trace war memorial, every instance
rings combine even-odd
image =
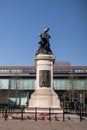
[[[48,34],[49,28],[47,28],[38,36],[40,36],[39,47],[35,53],[34,59],[35,63],[35,66],[0,66],[0,105],[4,105],[4,106],[8,105],[13,106],[17,105],[21,106],[25,106],[30,107],[28,106],[35,107],[56,107],[60,108],[62,105],[64,100],[66,105],[70,106],[69,105],[70,103],[74,101],[76,105],[76,102],[82,102],[84,105],[87,104],[87,66],[71,66],[69,62],[56,62],[56,59],[51,49],[49,39],[50,41],[50,35]]]
[[[70,118],[74,117],[74,121],[82,121],[82,118],[87,121],[86,117],[87,115],[87,66],[71,66],[67,61],[64,65],[58,64],[60,65],[54,63],[56,59],[51,49],[49,40],[51,38],[48,32],[50,28],[45,28],[43,32],[38,36],[40,37],[39,46],[34,56],[35,66],[0,66],[0,114],[0,118],[5,118],[5,120],[9,119],[32,120],[38,120],[61,121],[65,121],[65,117],[67,121],[72,119]],[[12,108],[16,108],[17,112],[12,112]],[[44,113],[45,115],[42,114]]]
[[[39,47],[36,53],[34,58],[35,62],[35,66],[31,67],[32,66],[0,66],[0,130],[33,130],[82,130],[86,130],[87,126],[87,72],[87,66],[73,66],[73,67],[68,64],[64,65],[65,66],[55,65],[55,57],[50,47],[49,38],[50,40],[50,35],[48,34],[49,28],[45,28],[42,34],[39,35],[40,37]],[[75,108],[71,110],[70,103],[76,103],[78,100],[78,106],[80,105],[81,110],[76,110],[76,105]],[[62,118],[58,118],[60,117],[59,113],[61,113]],[[39,115],[44,113],[49,115]],[[15,110],[11,110],[16,106]],[[20,107],[21,105],[21,109],[19,109]],[[36,116],[31,116],[34,115]],[[23,121],[18,121],[21,120]]]
[[[35,58],[36,74],[35,88],[35,92],[31,95],[31,97],[29,101],[29,107],[47,108],[60,108],[60,102],[58,98],[58,95],[54,92],[53,87],[53,67],[55,60],[55,58],[50,48],[49,38],[50,38],[49,34],[47,33],[49,30],[49,28],[45,28],[43,33],[41,34],[40,35],[41,41],[39,42],[40,46],[39,44],[39,49],[37,50]]]

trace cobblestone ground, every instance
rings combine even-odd
[[[68,121],[64,122],[56,122],[42,121],[30,121],[26,120],[26,121],[15,120],[11,120],[3,121],[5,120],[0,120],[0,130],[87,130],[87,122],[72,122]]]

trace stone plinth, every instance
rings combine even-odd
[[[58,98],[58,95],[54,92],[53,87],[53,66],[55,59],[56,58],[52,55],[46,54],[39,54],[35,57],[36,71],[36,80],[35,85],[36,89],[35,87],[35,92],[31,95],[31,99],[29,101],[29,106],[27,107],[33,107],[50,108],[48,107],[55,108],[60,108],[60,102]]]
[[[47,88],[53,88],[53,66],[55,59],[56,58],[52,55],[42,54],[40,54],[35,57],[36,71],[36,85],[35,83],[36,89],[43,89],[44,87]]]
[[[44,88],[42,89],[38,89],[31,95],[31,99],[29,101],[29,107],[34,107],[49,108],[49,107],[56,108],[60,108],[60,102],[57,95],[53,90],[53,89],[48,88],[50,89]]]

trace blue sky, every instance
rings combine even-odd
[[[55,57],[56,57],[56,61],[67,61],[71,62],[71,65],[76,66],[87,66],[87,57],[86,59],[87,53],[87,0],[0,0],[0,66],[30,66],[34,65],[34,60],[35,54],[39,46],[38,43],[40,39],[38,35],[38,33],[42,33],[45,27],[49,27],[50,28],[49,33],[51,36],[50,42],[51,50],[52,50]]]

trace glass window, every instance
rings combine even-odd
[[[0,89],[8,89],[9,83],[9,79],[0,79]]]

